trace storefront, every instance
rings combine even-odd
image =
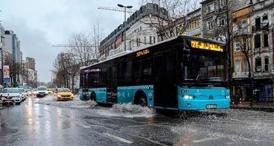
[[[251,82],[247,79],[236,79],[238,80],[233,80],[232,97],[232,101],[238,102],[245,101],[250,101],[253,95],[253,91],[257,89],[258,93],[259,94],[255,97],[254,95],[254,100],[258,102],[273,102],[273,86],[274,88],[273,81],[270,79],[257,79],[253,80],[252,86],[250,83]],[[251,88],[253,85],[253,90]]]

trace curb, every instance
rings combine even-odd
[[[274,112],[274,107],[257,107],[243,106],[245,107],[239,106],[232,106],[229,108],[234,109],[241,109],[250,110],[259,111]]]

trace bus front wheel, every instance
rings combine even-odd
[[[147,106],[147,99],[145,93],[141,91],[138,91],[135,96],[134,100],[134,104],[140,105],[143,106]]]

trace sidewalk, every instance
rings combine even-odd
[[[241,103],[237,104],[239,105],[231,104],[231,109],[242,109],[253,110],[257,110],[270,112],[274,112],[274,104],[273,102],[265,103],[253,103],[252,107],[251,105],[250,107],[250,102],[245,102]]]

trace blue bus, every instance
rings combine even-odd
[[[179,36],[139,50],[131,52],[127,54],[118,56],[81,68],[80,73],[80,100],[94,100],[98,103],[108,104],[123,103],[131,103],[158,109],[166,109],[182,111],[192,111],[210,109],[226,109],[230,107],[230,91],[227,87],[226,62],[226,52],[223,44],[219,42],[201,38],[186,36]]]

